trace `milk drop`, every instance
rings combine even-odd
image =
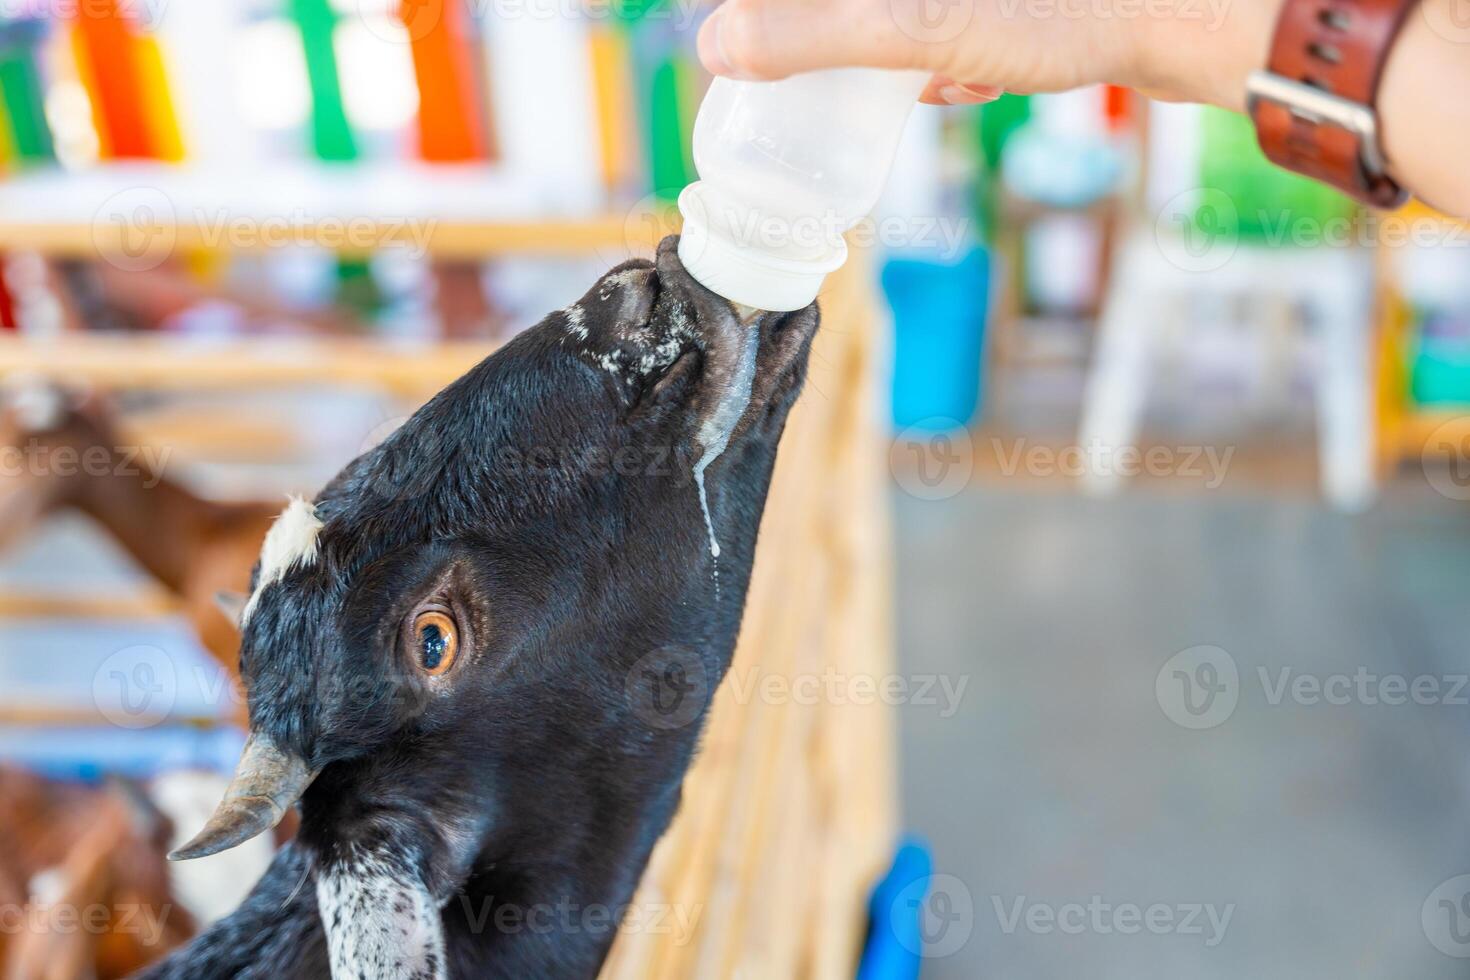
[[[714,409],[701,424],[697,436],[703,453],[693,466],[693,473],[708,534],[711,554],[716,560],[721,553],[709,506],[704,472],[726,449],[733,430],[749,404],[759,347],[759,325],[752,315],[746,323],[739,360],[728,385]]]

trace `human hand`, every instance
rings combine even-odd
[[[923,100],[946,105],[993,100],[1002,90],[1048,93],[1103,81],[1133,87],[1162,98],[1211,102],[1238,109],[1243,99],[1245,74],[1263,63],[1280,0],[728,0],[707,19],[697,39],[700,58],[713,74],[750,79],[771,79],[802,71],[848,65],[929,70],[935,74]]]

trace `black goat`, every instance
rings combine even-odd
[[[711,696],[732,656],[777,443],[802,381],[818,317],[815,306],[742,324],[731,305],[690,279],[667,238],[654,262],[631,261],[607,273],[578,304],[551,315],[441,392],[383,444],[349,464],[312,503],[294,502],[268,534],[242,626],[241,666],[248,693],[252,733],[233,786],[210,824],[178,857],[209,854],[264,832],[299,798],[301,831],[238,911],[145,975],[164,978],[334,978],[595,977],[650,854],[675,811]],[[760,331],[751,402],[706,478],[720,556],[715,559],[690,470],[702,450],[700,430],[739,376],[749,328]]]

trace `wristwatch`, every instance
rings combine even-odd
[[[1247,82],[1247,103],[1263,153],[1280,166],[1322,180],[1375,207],[1394,208],[1405,202],[1409,194],[1388,175],[1376,103],[1381,74],[1400,28],[1416,0],[1286,0],[1279,15],[1266,69],[1251,73]]]

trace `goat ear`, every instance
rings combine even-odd
[[[243,613],[249,598],[242,593],[225,590],[216,593],[214,597],[215,603],[220,612],[233,624],[238,628],[241,624]]]

